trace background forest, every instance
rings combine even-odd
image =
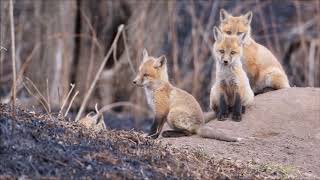
[[[252,34],[255,40],[264,45],[272,51],[284,67],[292,86],[304,87],[309,86],[320,87],[320,1],[316,0],[303,1],[293,0],[273,1],[269,0],[243,1],[183,1],[113,0],[58,0],[54,1],[44,0],[15,0],[14,5],[14,22],[15,50],[17,74],[17,104],[54,114],[65,113],[70,117],[74,118],[82,104],[85,96],[100,68],[102,72],[85,107],[84,114],[95,109],[95,105],[105,110],[105,119],[109,128],[132,129],[145,129],[142,125],[151,121],[142,121],[151,114],[147,107],[143,90],[134,86],[131,82],[141,61],[143,48],[146,47],[151,55],[155,56],[166,55],[169,63],[169,75],[172,83],[194,95],[204,110],[208,111],[208,103],[209,91],[215,75],[215,65],[211,50],[213,39],[212,28],[219,23],[219,12],[222,7],[234,15],[239,15],[249,11],[253,11]],[[0,46],[3,47],[0,53],[0,96],[2,102],[9,103],[12,89],[11,40],[10,33],[9,0],[0,0]]]

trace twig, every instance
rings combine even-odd
[[[63,103],[61,107],[59,113],[59,117],[61,115],[64,108],[73,90],[75,86],[74,84],[71,84],[71,88],[68,93],[66,97],[63,99]]]
[[[15,54],[15,42],[14,25],[13,7],[13,0],[10,0],[10,17],[11,41],[11,46],[12,64],[13,82],[12,87],[13,85],[12,99],[12,103],[13,109],[12,113],[13,119],[15,119],[16,111],[15,112],[16,98],[16,71]],[[14,124],[13,127],[15,126]]]
[[[136,74],[135,68],[134,67],[132,63],[132,60],[131,60],[128,47],[126,35],[124,30],[122,33],[122,34],[125,50],[125,51],[127,58],[129,64],[132,72],[135,74]]]
[[[267,24],[264,12],[262,9],[262,5],[260,4],[260,0],[255,1],[257,2],[257,10],[258,10],[257,12],[259,16],[260,19],[259,20],[261,23],[262,29],[267,30],[268,28],[268,24]],[[267,38],[266,33],[267,35],[268,31],[264,31],[264,38],[266,42],[268,48],[273,52],[275,52],[273,44],[271,38]]]
[[[61,105],[61,95],[60,91],[59,86],[57,87],[58,99],[59,97],[58,102],[59,100],[58,104]],[[60,112],[60,111],[59,110],[59,112]]]
[[[34,54],[36,47],[34,47],[31,53],[27,58],[25,62],[23,64],[19,70],[18,75],[17,73],[17,78],[16,93],[17,93],[22,89],[23,85],[21,84],[22,80],[22,77],[30,63],[32,59],[32,55]],[[3,102],[6,103],[10,103],[11,101],[11,96],[13,92],[13,88],[15,87],[11,87],[10,92],[4,99],[3,97]]]
[[[40,155],[38,154],[39,157],[47,161],[53,162],[58,164],[62,166],[67,166],[67,164],[62,162],[61,161],[49,158],[46,156]]]
[[[64,117],[66,117],[67,116],[72,105],[74,100],[75,100],[76,97],[79,93],[79,91],[77,91],[72,98],[66,111]]]
[[[123,29],[124,25],[123,24],[118,27],[118,31],[114,40],[107,54],[103,60],[95,77],[88,91],[85,95],[84,99],[82,103],[79,111],[75,119],[75,121],[81,120],[80,119],[83,112],[86,107],[87,103],[98,80],[105,66],[105,65],[109,58],[113,50],[113,48],[118,41],[119,38]]]
[[[173,72],[175,79],[176,82],[180,82],[180,73],[178,65],[179,65],[178,58],[179,50],[178,45],[177,28],[176,26],[177,22],[177,18],[175,10],[176,6],[176,2],[174,1],[171,3],[169,3],[169,7],[168,5],[170,16],[171,14],[171,18],[169,18],[169,28],[171,36],[172,48],[173,67]]]
[[[32,160],[32,155],[28,157],[28,162],[36,174],[37,178],[41,177],[40,176],[40,174],[36,167],[33,165]]]
[[[2,50],[7,51],[7,49],[1,46],[0,47],[0,52]]]
[[[198,93],[199,89],[199,86],[197,85],[199,81],[199,74],[200,68],[198,55],[199,51],[198,40],[198,36],[196,32],[197,24],[198,23],[194,23],[197,21],[195,11],[194,3],[193,0],[190,6],[190,11],[192,18],[191,17],[192,25],[191,33],[192,39],[192,53],[194,70],[192,84],[193,88],[192,89],[192,95],[197,98]]]
[[[94,38],[95,38],[94,36],[91,40],[90,56],[88,70],[85,83],[85,90],[87,90],[90,83],[91,78],[92,80],[92,75],[93,67],[95,56],[95,51]]]
[[[26,77],[25,79],[28,81],[35,90],[40,97],[40,101],[41,100],[43,101],[42,105],[46,107],[45,108],[48,114],[52,113],[51,112],[51,108],[50,110],[48,103],[46,99],[39,90],[36,86],[30,79]],[[25,86],[28,91],[28,88],[26,86],[25,84]],[[34,93],[30,94],[32,95],[33,94],[34,96]]]
[[[47,96],[48,108],[51,113],[50,97],[50,93],[49,88],[48,79],[46,79],[46,84],[47,88],[46,86],[47,90]]]
[[[276,28],[276,21],[273,10],[272,6],[269,6],[270,15],[271,21],[271,28],[272,26],[271,30],[274,38],[274,42],[276,43],[274,43],[276,48],[278,57],[280,57],[281,53],[280,41],[279,36],[277,32],[275,26]]]
[[[103,49],[101,44],[99,42],[97,36],[96,31],[95,31],[93,26],[89,19],[89,18],[85,13],[84,11],[80,9],[81,14],[83,17],[86,23],[87,23],[92,34],[93,39],[95,43],[99,49],[100,50],[102,50]]]
[[[116,64],[118,60],[117,59],[117,42],[113,47],[113,54],[112,52],[113,56],[114,64]]]
[[[87,90],[91,79],[93,66],[93,62],[95,54],[95,45],[97,46],[99,51],[102,51],[102,47],[97,38],[96,32],[93,27],[92,23],[91,23],[89,18],[81,8],[80,10],[81,14],[83,17],[85,21],[88,25],[92,35],[91,38],[91,43],[89,65],[86,79],[85,84],[85,90]]]
[[[81,34],[75,34],[61,33],[57,33],[55,34],[49,35],[48,37],[41,42],[37,42],[32,51],[28,56],[24,63],[21,67],[17,75],[18,75],[16,79],[17,83],[16,87],[17,87],[16,91],[16,95],[18,91],[19,93],[20,87],[19,89],[19,84],[21,84],[20,80],[22,79],[22,76],[26,70],[30,63],[33,58],[34,54],[45,44],[50,43],[51,40],[54,40],[58,38],[68,38],[66,37],[73,38],[78,37],[88,39],[91,37]],[[99,42],[97,41],[93,41],[95,45],[95,46],[100,47]],[[11,98],[13,87],[12,87],[10,91],[9,98]],[[2,63],[1,57],[2,59],[2,54],[1,52],[0,62],[0,66],[2,67],[1,63]],[[1,81],[6,81],[8,80],[3,80],[4,78],[2,75],[0,78]],[[10,101],[11,100],[6,100],[8,98],[5,98],[4,97],[5,101],[9,103]],[[89,67],[89,73],[91,72]],[[0,74],[2,74],[1,72]],[[21,87],[23,87],[22,85]]]
[[[44,108],[49,115],[49,111],[44,103],[41,99],[41,98],[35,95],[27,86],[23,81],[23,85],[29,94],[36,98]]]
[[[129,102],[115,102],[117,103],[113,103],[108,105],[103,106],[99,111],[96,111],[100,113],[98,114],[102,114],[104,112],[116,107],[123,106],[129,106],[134,108],[143,112],[149,113],[150,112],[146,109]]]
[[[320,18],[320,15],[318,15],[314,16],[311,20],[310,18],[309,20],[304,22],[303,24],[301,23],[295,27],[293,28],[288,32],[283,33],[284,36],[288,39],[292,38],[292,36],[297,35],[295,34],[301,35],[309,28],[316,24],[317,23],[317,19]]]
[[[315,79],[314,75],[315,70],[314,66],[315,66],[316,48],[316,43],[315,41],[311,41],[310,45],[308,61],[309,61],[308,74],[308,86],[314,87],[315,83]]]

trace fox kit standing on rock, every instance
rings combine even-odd
[[[244,41],[246,37],[246,32],[239,35],[230,35],[224,34],[216,27],[214,27],[214,32],[215,42],[213,48],[214,55],[216,59],[216,81],[211,90],[210,97],[210,106],[217,114],[217,120],[223,120],[228,117],[229,112],[229,108],[231,108],[233,112],[232,119],[236,121],[241,121],[241,115],[244,111],[246,106],[250,105],[254,99],[254,95],[252,90],[247,76],[244,70],[243,70],[241,61],[242,55],[242,48]]]
[[[251,86],[256,94],[262,93],[266,90],[270,89],[275,90],[290,87],[288,79],[281,65],[275,57],[270,50],[254,41],[251,37],[251,28],[252,12],[236,17],[232,16],[222,9],[220,12],[220,28],[223,33],[237,35],[242,33],[246,33],[248,34],[243,47],[243,56],[244,54],[243,62],[244,68],[247,73],[250,80]]]
[[[155,114],[155,118],[149,134],[147,135],[153,138],[157,138],[160,134],[164,124],[166,121],[173,130],[164,131],[162,134],[163,137],[172,137],[189,136],[193,134],[197,134],[201,137],[233,142],[240,140],[236,138],[228,137],[215,129],[205,126],[204,116],[200,106],[194,97],[185,91],[171,85],[168,79],[167,66],[167,60],[165,56],[157,58],[148,55],[147,51],[143,50],[143,61],[139,68],[139,72],[133,82],[135,85],[144,87],[148,102],[148,103],[152,108]]]

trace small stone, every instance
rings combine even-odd
[[[85,168],[88,170],[92,170],[92,167],[93,166],[89,165]]]

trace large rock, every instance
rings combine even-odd
[[[255,97],[254,104],[248,109],[241,122],[235,122],[230,119],[223,121],[210,121],[208,125],[222,130],[230,135],[234,136],[243,137],[243,141],[236,143],[228,143],[220,141],[208,139],[201,139],[197,136],[180,138],[162,139],[163,142],[173,144],[178,147],[191,146],[197,148],[202,147],[206,153],[223,157],[230,157],[242,160],[253,160],[268,164],[279,164],[288,165],[309,173],[315,176],[320,176],[320,163],[319,159],[320,155],[320,88],[292,88],[274,91],[259,95]]]

